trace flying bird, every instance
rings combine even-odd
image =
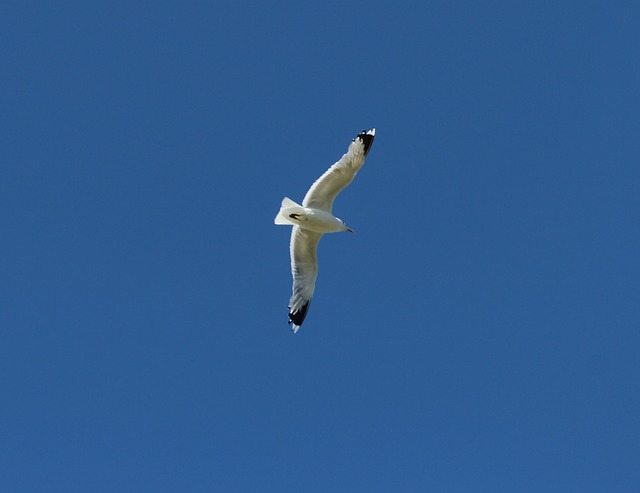
[[[324,233],[345,231],[354,232],[344,222],[332,214],[333,201],[339,193],[350,184],[357,172],[361,168],[374,140],[375,129],[370,129],[357,135],[348,148],[347,152],[320,177],[313,184],[306,194],[301,205],[286,197],[282,200],[281,207],[274,221],[276,225],[293,225],[290,243],[291,269],[293,278],[292,295],[289,302],[289,323],[294,334],[298,331],[307,314],[314,291],[318,271],[317,254],[317,247],[320,239]]]

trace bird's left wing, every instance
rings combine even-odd
[[[317,246],[322,234],[301,228],[293,225],[290,244],[291,268],[293,278],[292,295],[289,302],[289,322],[294,333],[300,328],[307,314],[314,291],[318,271],[317,254]]]
[[[339,193],[350,184],[357,172],[363,164],[366,156],[373,142],[375,134],[375,129],[361,132],[351,143],[346,153],[319,178],[314,183],[308,191],[304,198],[302,205],[305,207],[320,209],[331,213],[334,200]]]

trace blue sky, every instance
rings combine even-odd
[[[2,56],[0,203],[2,274],[0,294],[0,490],[13,492],[406,491],[471,492],[636,492],[640,486],[640,255],[638,183],[640,179],[640,39],[635,2],[95,2],[17,2],[1,7],[0,52]],[[293,337],[286,322],[291,285],[288,251],[289,229],[272,224],[283,196],[300,201],[310,184],[339,157],[359,130],[376,126],[376,141],[356,180],[337,200],[333,211],[358,233],[327,235],[319,245],[320,272],[312,307],[300,332]]]

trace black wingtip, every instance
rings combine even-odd
[[[358,134],[357,138],[363,143],[364,149],[364,153],[365,157],[366,157],[373,142],[375,135],[375,129],[372,129],[368,131],[363,130],[362,132]]]
[[[304,321],[308,311],[310,304],[311,300],[310,300],[299,309],[294,312],[289,312],[289,324],[293,323],[298,326],[301,326]]]

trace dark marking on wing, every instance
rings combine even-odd
[[[298,326],[301,326],[307,314],[310,305],[311,299],[296,312],[289,313],[289,324],[293,323]]]
[[[364,146],[364,153],[365,157],[366,157],[372,144],[374,139],[374,135],[367,134],[364,130],[356,137],[360,140],[361,140]]]
[[[299,222],[299,218],[300,214],[292,213],[288,216],[291,218],[295,220],[298,220]]]

